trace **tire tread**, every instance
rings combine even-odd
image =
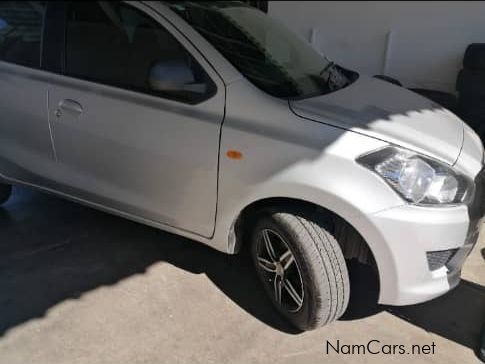
[[[308,214],[298,212],[294,213],[284,212],[277,212],[272,215],[277,220],[282,222],[298,237],[298,241],[306,253],[305,255],[312,270],[312,275],[315,280],[314,285],[318,288],[314,291],[319,294],[315,299],[314,307],[308,320],[306,329],[309,330],[325,325],[339,318],[345,312],[349,299],[350,291],[350,287],[347,269],[343,255],[339,244],[328,228],[322,223],[314,222],[321,220],[321,216],[308,216]]]

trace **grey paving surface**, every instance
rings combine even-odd
[[[343,319],[327,327],[308,333],[296,333],[272,310],[259,287],[246,258],[226,256],[194,242],[53,197],[24,189],[16,189],[14,198],[0,212],[0,364],[50,363],[227,363],[360,363],[389,362],[474,363],[478,361],[474,353],[482,323],[485,319],[485,261],[482,256],[485,246],[483,238],[468,260],[461,285],[448,295],[428,303],[404,308],[379,307],[365,303],[364,299],[374,294],[364,273],[353,276],[353,284],[360,287],[360,304],[353,300],[352,307]],[[426,355],[358,355],[326,353],[327,340],[334,344],[364,344],[373,339],[380,340],[382,344],[435,344],[435,353]]]

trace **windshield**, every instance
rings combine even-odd
[[[315,51],[310,45],[284,26],[257,9],[248,6],[240,2],[225,1],[207,2],[193,2],[183,1],[169,3],[170,8],[190,24],[203,36],[250,81],[264,91],[274,96],[285,98],[304,98],[324,94],[343,88],[355,80],[358,75],[335,64]]]

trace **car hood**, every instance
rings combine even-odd
[[[406,89],[381,80],[361,76],[357,81],[345,88],[329,94],[301,100],[293,100],[289,102],[291,110],[297,115],[301,117],[370,136],[441,160],[450,164],[454,164],[458,157],[463,143],[464,126],[462,121],[450,111],[423,97]]]

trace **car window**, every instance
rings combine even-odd
[[[42,31],[45,11],[45,2],[37,1],[0,1],[0,60],[36,68],[40,68]]]
[[[213,85],[201,67],[166,29],[145,13],[127,4],[101,1],[103,2],[71,2],[67,11],[66,47],[66,73],[71,76],[128,89],[190,102],[207,98],[213,91]],[[153,74],[157,78],[158,82],[153,82]]]
[[[358,74],[336,64],[318,52],[307,42],[290,30],[286,26],[275,19],[252,7],[239,1],[171,1],[166,4],[195,29],[208,41],[251,82],[262,90],[274,96],[286,99],[298,99],[312,97],[336,91],[349,85],[357,79]]]

